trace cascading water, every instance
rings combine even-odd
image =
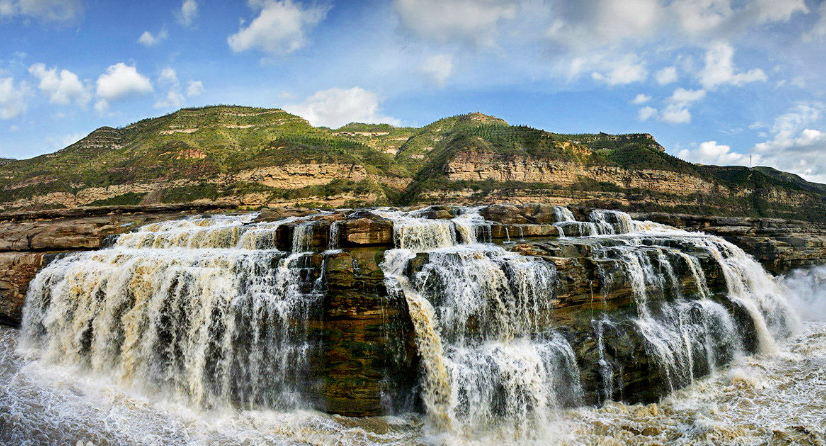
[[[778,339],[796,331],[798,324],[782,296],[784,291],[748,254],[722,239],[631,219],[626,213],[596,210],[580,223],[566,207],[553,209],[562,238],[547,243],[578,249],[585,261],[595,263],[591,315],[580,335],[559,321],[560,301],[557,291],[565,288],[565,271],[553,254],[543,255],[542,242],[506,245],[515,253],[491,242],[491,224],[480,215],[480,208],[452,209],[453,218],[434,220],[426,210],[403,212],[384,209],[371,212],[392,221],[395,249],[386,250],[381,266],[389,295],[407,304],[419,358],[421,398],[428,416],[427,439],[422,439],[417,418],[366,419],[365,424],[384,423],[386,435],[349,428],[345,418],[298,418],[291,415],[313,406],[310,362],[319,340],[311,322],[325,297],[327,256],[339,255],[339,222],[330,222],[327,250],[312,267],[313,247],[325,227],[322,220],[307,217],[257,223],[254,215],[186,219],[149,225],[118,237],[108,249],[64,255],[45,267],[30,285],[19,350],[43,360],[35,364],[56,364],[90,372],[188,406],[237,410],[228,422],[234,437],[210,433],[221,444],[311,443],[376,444],[551,444],[572,427],[589,444],[601,444],[603,438],[575,420],[609,419],[619,397],[634,376],[634,364],[620,362],[624,339],[640,339],[630,357],[657,370],[663,392],[705,385],[702,377],[750,351],[772,352]],[[36,389],[52,401],[56,398],[27,379],[25,370],[0,384],[0,423],[0,440],[8,439],[3,429],[13,425],[21,395]],[[191,444],[192,429],[212,430],[175,412],[173,433],[155,443]],[[815,274],[787,277],[787,289],[813,287]],[[154,444],[132,436],[100,435],[101,442]],[[570,409],[586,400],[606,405],[601,409]],[[285,436],[249,435],[261,429],[290,432]],[[624,292],[629,301],[612,307],[605,302]],[[595,370],[597,389],[588,389],[586,370]],[[67,404],[85,411],[84,402],[65,398]],[[74,439],[54,428],[50,438]],[[293,234],[289,244],[278,240],[279,233]],[[568,436],[563,444],[581,444]]]
[[[170,397],[206,407],[237,405],[243,407],[303,407],[307,389],[308,352],[312,348],[305,323],[322,295],[313,290],[312,270],[305,267],[305,252],[287,254],[274,249],[277,227],[292,220],[273,223],[249,224],[253,216],[190,219],[154,224],[120,237],[111,248],[95,252],[70,254],[51,263],[31,283],[22,330],[23,347],[51,362],[83,367],[99,374],[111,374],[127,385],[159,390]],[[298,223],[293,248],[305,251],[311,225]]]
[[[473,225],[486,224],[480,217],[429,220],[416,217],[415,213],[385,212],[381,215],[394,221],[396,250],[388,251],[384,267],[389,286],[404,295],[411,310],[423,365],[425,405],[438,424],[467,432],[495,424],[532,425],[546,423],[555,408],[576,402],[580,393],[578,372],[570,342],[552,329],[555,274],[552,262],[510,253],[496,246],[475,244]],[[576,222],[568,209],[555,208],[559,229],[576,228],[575,234],[587,237],[594,260],[618,264],[620,279],[603,276],[603,293],[610,294],[616,281],[627,283],[633,292],[636,313],[631,326],[639,335],[651,361],[661,372],[666,390],[675,390],[729,362],[737,352],[744,351],[744,340],[727,305],[745,309],[757,334],[756,344],[763,352],[772,349],[774,336],[785,335],[795,324],[774,281],[743,251],[716,237],[689,233],[653,223],[633,221],[628,214],[614,211],[592,211],[589,222]],[[607,326],[616,331],[618,327],[605,315],[593,326],[598,342],[602,400],[614,398],[615,371],[606,356],[603,334]],[[715,262],[724,274],[727,294],[718,297],[711,292],[699,258]],[[563,395],[558,394],[561,387],[574,389]]]
[[[481,427],[509,424],[516,429],[508,430],[515,437],[541,430],[554,410],[562,404],[570,404],[579,401],[579,376],[572,348],[564,338],[546,326],[541,319],[547,318],[553,298],[555,275],[553,265],[533,258],[510,253],[496,246],[475,244],[476,226],[486,226],[484,220],[470,212],[452,220],[435,222],[416,218],[407,213],[387,212],[384,216],[394,221],[396,249],[387,252],[384,267],[389,287],[402,294],[407,300],[423,365],[424,384],[423,398],[430,415],[440,427],[467,433]],[[410,276],[405,275],[409,262],[422,255],[426,260],[421,269]],[[466,244],[457,245],[453,231],[458,231]]]

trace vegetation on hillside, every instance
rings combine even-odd
[[[519,196],[568,196],[585,203],[638,209],[712,213],[722,215],[778,216],[826,220],[826,185],[810,183],[795,175],[768,168],[723,167],[694,165],[670,155],[649,135],[559,134],[525,126],[512,126],[501,119],[477,113],[447,117],[421,128],[397,127],[387,124],[351,123],[337,129],[311,126],[306,120],[281,110],[223,105],[183,109],[163,117],[141,120],[122,128],[102,127],[64,150],[26,160],[0,160],[0,206],[8,210],[13,202],[25,203],[33,197],[59,193],[75,195],[82,191],[121,187],[88,205],[121,205],[148,202],[183,202],[255,195],[269,202],[297,202],[322,205],[325,200],[347,199],[354,205],[408,205],[458,193],[480,201]],[[460,156],[471,157],[484,155],[499,165],[521,160],[553,164],[573,164],[587,168],[611,167],[623,171],[670,171],[711,185],[721,193],[674,196],[583,178],[568,186],[535,182],[459,181],[450,179],[446,167]],[[243,172],[270,166],[300,165],[309,163],[342,165],[367,174],[367,179],[331,178],[327,185],[279,188],[234,177]],[[156,185],[153,194],[129,189],[132,185]],[[45,206],[61,206],[53,200]]]

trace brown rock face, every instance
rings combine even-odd
[[[680,214],[641,213],[633,215],[638,219],[649,220],[689,230],[700,231],[719,236],[735,244],[756,258],[766,269],[775,274],[783,274],[793,269],[820,265],[826,262],[826,225],[800,221],[764,218],[754,218],[698,216]]]
[[[38,253],[14,253],[6,252],[0,254],[0,323],[16,326],[20,322],[29,282],[33,279],[44,262],[44,254]]]
[[[348,219],[340,224],[340,228],[342,232],[342,241],[343,245],[348,246],[384,245],[393,245],[393,227],[392,222],[368,212],[354,214],[355,219]]]
[[[393,246],[393,222],[364,209],[350,213],[340,212],[311,217],[312,232],[308,243],[317,253],[308,257],[309,283],[323,282],[325,291],[319,305],[306,317],[312,349],[309,397],[319,410],[351,416],[381,415],[397,409],[417,409],[418,359],[412,324],[406,302],[388,293],[381,268],[385,250]],[[587,402],[598,402],[606,379],[611,379],[612,398],[635,402],[652,402],[668,391],[667,378],[645,351],[646,341],[632,326],[637,310],[633,289],[621,260],[594,254],[611,242],[559,237],[553,206],[545,204],[491,205],[479,211],[490,223],[490,239],[509,238],[514,244],[501,245],[514,252],[553,264],[556,274],[549,307],[538,318],[545,327],[560,331],[573,347]],[[29,283],[53,253],[102,248],[107,236],[124,233],[146,223],[177,218],[211,210],[203,208],[158,207],[82,212],[78,210],[8,215],[0,219],[0,323],[18,324]],[[826,257],[826,226],[771,219],[740,219],[658,214],[644,214],[637,217],[723,236],[757,257],[766,267],[776,272],[819,263]],[[689,244],[671,240],[668,246],[696,256],[715,301],[726,307],[746,334],[752,330],[743,311],[720,297],[725,289],[724,276],[711,257]],[[698,290],[688,265],[675,262],[673,271],[686,295]],[[258,222],[308,215],[308,210],[276,209],[261,213]],[[296,229],[304,220],[279,226],[276,243],[287,251]],[[449,219],[458,215],[457,209],[444,206],[421,211],[421,215],[434,219]],[[672,292],[649,289],[652,304],[675,300]],[[421,270],[429,261],[428,254],[420,254],[410,263],[411,274]],[[611,376],[606,378],[598,367],[603,354],[612,367]],[[338,234],[337,245],[344,251],[328,251],[330,234]],[[600,325],[594,314],[608,314],[616,323]],[[572,211],[581,221],[591,210],[581,207]],[[602,337],[603,351],[598,348],[597,327]],[[642,240],[648,244],[666,243],[660,240]],[[753,341],[746,341],[746,349],[754,349]]]
[[[560,187],[570,187],[586,179],[601,183],[609,183],[619,188],[632,189],[642,189],[654,192],[684,195],[699,193],[707,194],[714,191],[714,185],[697,177],[664,170],[629,170],[618,167],[602,166],[588,166],[578,163],[564,162],[526,157],[509,160],[504,160],[492,153],[472,151],[459,153],[445,168],[445,172],[451,181],[473,181],[492,180],[500,182],[515,181],[521,182],[550,184]]]

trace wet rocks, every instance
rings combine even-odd
[[[0,323],[8,325],[17,326],[20,322],[27,289],[30,282],[44,263],[44,253],[16,253],[6,252],[0,254]]]
[[[342,245],[349,246],[360,246],[379,245],[392,246],[393,242],[393,226],[392,222],[369,212],[358,212],[353,214],[346,220],[340,223],[341,239]]]
[[[735,244],[753,256],[769,271],[776,274],[783,274],[793,269],[821,265],[826,257],[826,224],[821,224],[802,221],[764,218],[698,216],[681,214],[639,213],[634,215],[636,219],[649,220],[688,230],[700,231],[719,236]]]

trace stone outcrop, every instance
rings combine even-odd
[[[776,274],[782,274],[792,269],[821,265],[826,262],[826,225],[801,221],[765,218],[721,217],[655,213],[637,213],[634,218],[654,221],[684,229],[704,232],[722,237],[735,244],[753,256],[769,271]]]
[[[22,311],[29,282],[33,279],[43,264],[45,254],[39,253],[26,253],[0,252],[0,324],[16,326],[21,322]]]
[[[0,323],[15,326],[19,324],[28,284],[42,266],[55,255],[63,252],[99,249],[103,246],[107,237],[128,232],[139,226],[157,221],[180,218],[202,212],[220,209],[214,205],[201,206],[185,205],[167,205],[163,206],[104,208],[51,210],[0,214]]]
[[[416,395],[418,358],[407,303],[388,294],[381,266],[385,250],[393,247],[393,222],[366,209],[326,213],[281,225],[276,233],[276,245],[287,252],[297,227],[306,223],[312,227],[308,244],[317,252],[307,259],[306,272],[310,284],[322,280],[326,289],[321,307],[309,316],[309,339],[318,346],[311,358],[310,397],[319,410],[351,416],[378,415],[393,409],[419,407]],[[644,354],[646,342],[630,325],[638,313],[633,288],[621,262],[594,255],[596,249],[603,249],[608,241],[560,237],[553,206],[545,204],[486,206],[479,213],[490,222],[490,239],[512,242],[504,246],[511,251],[552,263],[557,275],[549,312],[538,317],[548,326],[560,331],[573,346],[587,403],[601,401],[605,377],[598,364],[601,358],[611,364],[612,398],[634,402],[651,402],[668,391],[669,384],[661,368]],[[212,212],[229,211],[211,206],[159,206],[151,207],[76,209],[0,215],[0,323],[18,325],[29,281],[56,254],[70,251],[98,249],[106,245],[107,238],[152,222]],[[772,219],[740,219],[660,214],[640,214],[635,217],[723,236],[757,257],[768,268],[777,273],[821,262],[826,256],[826,226]],[[719,297],[726,290],[723,274],[708,255],[676,240],[673,246],[698,258],[714,300],[727,306],[746,332],[753,330],[742,310]],[[255,222],[275,221],[290,217],[306,217],[313,213],[305,209],[273,209],[260,212]],[[674,264],[674,275],[680,280],[683,292],[692,293],[697,285],[687,264]],[[455,207],[435,206],[419,212],[425,218],[449,220],[461,214]],[[601,327],[601,345],[595,337],[594,312],[605,312],[618,322]],[[651,292],[653,302],[674,300],[673,294]],[[427,254],[421,254],[410,264],[413,271],[427,263]],[[576,220],[586,220],[589,208],[572,208]]]
[[[708,194],[715,190],[715,185],[698,177],[665,170],[631,170],[610,166],[589,166],[579,163],[522,157],[513,159],[503,159],[492,152],[467,151],[457,154],[444,168],[449,180],[479,181],[492,180],[500,182],[515,181],[529,183],[543,183],[565,188],[573,186],[586,180],[613,185],[618,188],[631,189],[641,189],[653,192],[681,195],[687,195],[699,193]]]
[[[268,166],[240,172],[236,175],[236,181],[251,182],[282,189],[298,189],[309,186],[324,185],[335,179],[343,179],[353,181],[365,180],[368,176],[364,166],[351,164],[311,163],[302,163],[300,164],[290,164],[279,166]]]

